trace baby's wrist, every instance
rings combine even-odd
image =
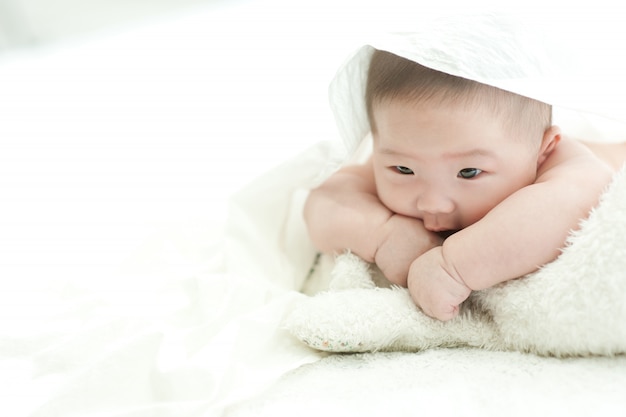
[[[450,252],[445,249],[450,245],[445,241],[441,247],[436,249],[440,251],[442,267],[450,278],[456,285],[460,289],[466,289],[469,296],[469,293],[474,290],[466,283],[464,278],[455,266],[453,257],[451,257]]]

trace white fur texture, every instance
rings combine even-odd
[[[499,350],[514,350],[556,356],[612,355],[626,352],[626,167],[617,174],[596,208],[578,231],[572,233],[560,257],[533,274],[473,294],[463,305],[461,313],[456,319],[443,323],[427,317],[415,306],[405,288],[375,288],[368,265],[353,254],[343,254],[336,259],[329,291],[304,299],[287,317],[285,323],[289,331],[306,344],[316,349],[337,352],[391,351],[396,350],[416,351],[436,347],[471,346]]]

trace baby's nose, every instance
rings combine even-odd
[[[417,209],[421,212],[431,214],[451,214],[454,210],[454,202],[444,194],[435,190],[433,190],[422,194],[418,200],[417,205]]]

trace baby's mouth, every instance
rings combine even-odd
[[[460,229],[457,224],[454,224],[454,222],[448,221],[451,219],[441,219],[436,216],[425,216],[421,218],[421,219],[425,228],[431,232],[436,233],[443,237],[447,237],[455,233]]]
[[[428,230],[435,233],[443,233],[447,232],[452,229],[447,227],[439,225],[437,221],[433,221],[430,219],[423,219],[424,227]]]

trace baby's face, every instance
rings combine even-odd
[[[509,195],[535,181],[538,163],[538,146],[533,146],[528,137],[514,136],[493,116],[481,109],[456,106],[435,106],[427,104],[410,104],[400,99],[376,104],[372,110],[377,129],[374,139],[373,163],[377,190],[380,200],[395,213],[421,219],[427,229],[438,232],[462,229],[478,221]]]

